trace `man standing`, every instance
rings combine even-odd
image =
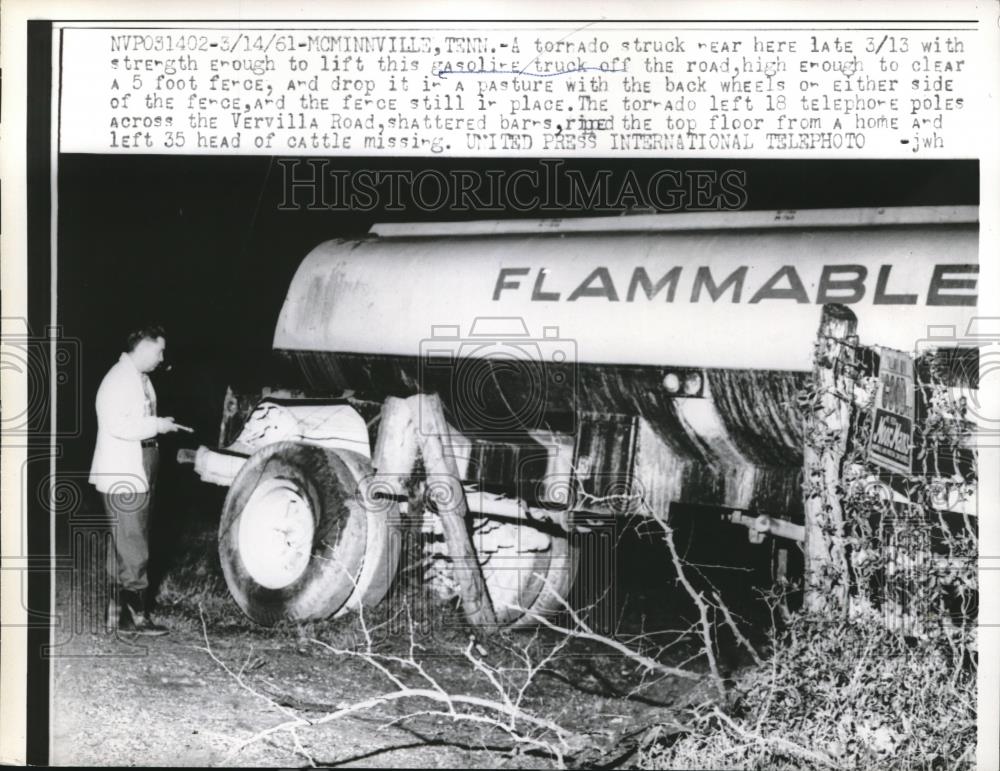
[[[89,480],[102,495],[105,510],[111,520],[113,536],[108,548],[107,570],[113,586],[107,615],[107,629],[141,634],[162,635],[168,629],[152,622],[147,613],[147,575],[149,522],[158,461],[157,434],[191,429],[174,422],[172,417],[156,417],[156,396],[148,374],[162,363],[165,346],[164,330],[158,326],[147,326],[128,334],[125,352],[105,376],[97,392],[96,403],[98,430],[95,451]]]

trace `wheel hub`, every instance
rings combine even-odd
[[[297,486],[287,480],[268,479],[261,482],[251,495],[239,518],[238,546],[240,557],[248,573],[260,585],[270,589],[280,589],[293,583],[305,572],[310,560],[314,530],[314,517],[310,503]]]

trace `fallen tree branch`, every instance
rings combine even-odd
[[[704,674],[666,665],[629,647],[623,643],[608,636],[595,632],[579,615],[564,598],[553,592],[554,596],[577,627],[576,629],[567,628],[554,623],[541,614],[530,613],[531,618],[553,631],[567,636],[598,643],[613,649],[647,669],[669,675],[692,680],[702,680]],[[548,584],[547,579],[543,579],[547,588]]]
[[[712,632],[712,624],[709,618],[708,606],[702,594],[696,590],[687,577],[683,567],[683,562],[676,548],[673,538],[673,531],[665,521],[657,517],[664,531],[664,538],[677,572],[678,579],[682,584],[695,604],[699,612],[701,632],[703,647],[717,692],[724,702],[726,696],[725,685],[719,669],[713,647]]]
[[[501,731],[518,745],[530,746],[552,758],[559,767],[565,767],[567,755],[586,749],[589,741],[586,736],[575,733],[546,718],[533,714],[521,706],[527,687],[551,658],[553,651],[537,662],[532,662],[528,651],[523,651],[526,665],[515,670],[524,673],[524,682],[514,686],[504,682],[505,669],[492,666],[473,653],[474,639],[462,653],[475,672],[482,674],[497,692],[498,698],[488,698],[466,693],[451,693],[436,680],[415,657],[420,646],[416,643],[411,619],[409,654],[405,656],[379,653],[373,650],[373,641],[362,612],[358,614],[366,643],[362,650],[341,649],[315,639],[309,640],[334,655],[353,657],[373,667],[387,678],[394,689],[330,709],[330,705],[300,702],[269,695],[250,686],[244,679],[245,665],[237,671],[226,664],[212,649],[203,612],[199,608],[205,645],[201,648],[241,688],[288,719],[258,731],[240,741],[227,752],[221,763],[230,763],[248,747],[285,732],[292,740],[291,751],[304,757],[311,766],[316,762],[302,745],[298,730],[312,728],[390,704],[409,700],[430,702],[442,708],[419,709],[389,722],[389,724],[428,715],[481,725]],[[393,665],[413,673],[419,680],[415,686],[391,669]],[[317,717],[304,717],[299,710],[325,712]]]
[[[728,607],[722,600],[718,592],[713,592],[713,596],[716,605],[721,611],[728,627],[729,627],[737,641],[747,650],[753,659],[756,665],[761,666],[763,662],[756,650],[745,636],[739,629]]]
[[[762,744],[766,744],[783,750],[799,758],[833,768],[837,768],[838,764],[826,756],[809,750],[796,743],[781,737],[769,737],[744,729],[715,706],[712,713],[732,730],[743,738]]]

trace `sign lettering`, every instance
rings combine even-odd
[[[496,302],[508,297],[540,302],[620,302],[648,302],[732,303],[857,304],[867,300],[876,305],[975,306],[977,301],[978,264],[936,264],[922,293],[897,291],[894,265],[881,265],[873,275],[863,264],[821,265],[817,279],[807,280],[814,270],[803,276],[803,270],[793,265],[784,265],[751,281],[750,265],[726,266],[672,266],[652,268],[642,265],[624,269],[598,265],[578,275],[557,274],[554,270],[542,267],[515,266],[499,268],[491,298]]]
[[[905,353],[886,348],[879,348],[880,359],[878,376],[879,387],[874,406],[872,429],[868,454],[871,461],[891,471],[907,474],[911,471],[911,464],[914,409],[914,383],[911,357]]]

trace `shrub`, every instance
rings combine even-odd
[[[949,640],[918,640],[893,634],[873,618],[871,623],[838,623],[801,617],[795,619],[784,633],[772,639],[773,652],[765,663],[746,672],[731,689],[727,705],[705,704],[692,710],[687,730],[667,737],[662,730],[651,733],[640,753],[639,766],[645,768],[878,768],[927,769],[972,767],[976,740],[976,657],[961,629]]]

